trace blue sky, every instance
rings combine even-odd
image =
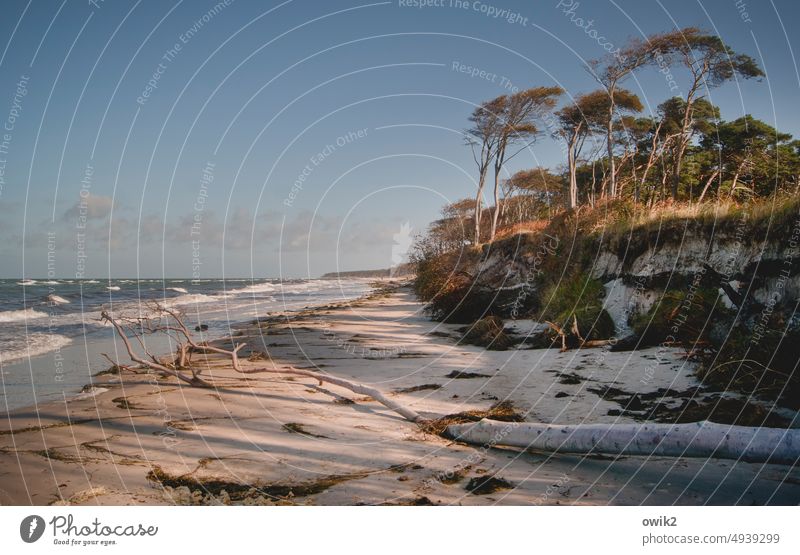
[[[602,39],[612,48],[631,37],[695,24],[719,35],[733,48],[757,58],[768,76],[760,82],[731,83],[710,92],[726,120],[749,113],[795,135],[800,134],[797,95],[800,82],[794,57],[796,2],[649,2],[533,2],[436,0],[432,6],[416,7],[410,2],[369,3],[352,0],[297,0],[278,3],[241,0],[155,1],[5,1],[2,21],[0,117],[9,126],[0,151],[0,249],[2,277],[76,277],[219,277],[316,276],[327,271],[390,266],[397,235],[406,221],[416,233],[437,217],[442,204],[474,194],[472,157],[459,136],[474,105],[516,86],[560,85],[572,96],[596,87],[584,61],[603,55]],[[662,74],[647,69],[625,83],[652,109],[673,94]],[[510,171],[539,164],[554,167],[562,163],[559,144],[545,137],[508,167]],[[676,68],[677,93],[683,91],[687,76]],[[483,76],[453,69],[464,65],[484,72]]]

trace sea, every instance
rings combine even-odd
[[[103,279],[69,280],[4,279],[0,284],[0,412],[31,406],[56,399],[67,399],[80,393],[93,374],[110,366],[104,354],[126,361],[110,325],[100,320],[101,310],[109,310],[118,315],[153,317],[155,303],[179,310],[190,329],[202,327],[202,339],[213,339],[231,335],[237,325],[275,314],[359,298],[369,291],[373,279],[213,279],[201,280],[179,279]],[[165,338],[162,345],[147,345],[152,352],[165,352],[171,349]]]

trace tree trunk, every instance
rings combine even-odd
[[[692,117],[695,95],[704,77],[705,73],[694,73],[693,83],[688,92],[685,100],[684,115],[674,158],[673,165],[672,185],[671,190],[673,200],[677,200],[681,169],[683,156],[691,138],[691,133],[690,128],[692,124]]]
[[[671,196],[673,200],[677,200],[679,189],[680,175],[684,150],[683,146],[679,144],[677,147],[674,157],[672,174],[671,179]]]
[[[578,203],[577,198],[577,189],[576,156],[577,132],[570,140],[568,144],[568,152],[567,152],[569,176],[569,184],[568,209],[575,209]]]
[[[732,197],[736,189],[738,183],[738,179],[740,174],[741,173],[737,170],[733,177],[730,193],[731,198]]]
[[[490,240],[493,240],[496,234],[497,226],[498,221],[500,213],[499,185],[499,170],[496,170],[494,176],[494,208],[492,216],[492,223],[490,236]]]
[[[480,244],[480,239],[482,208],[482,195],[485,184],[485,171],[479,178],[478,190],[475,203],[475,233],[474,244],[476,245]]]
[[[613,122],[614,108],[613,97],[612,97],[609,110],[609,117],[607,125],[607,154],[609,162],[609,170],[608,195],[613,199],[616,195],[616,167],[613,152]]]
[[[800,458],[800,429],[785,429],[723,425],[705,421],[686,424],[603,424],[559,425],[506,422],[485,419],[475,423],[447,425],[445,435],[471,444],[515,447],[556,453],[715,458],[733,459],[749,462],[770,462],[784,464],[796,464]]]
[[[662,118],[659,122],[655,130],[647,163],[643,171],[643,174],[640,183],[640,187],[637,188],[637,201],[639,200],[638,195],[639,188],[643,191],[645,190],[646,182],[648,175],[658,156],[658,137],[664,121]],[[666,141],[663,142],[662,147],[666,145]]]
[[[711,184],[716,177],[719,173],[719,169],[714,170],[709,178],[705,184],[703,189],[698,200],[698,204],[702,203],[707,192]]]

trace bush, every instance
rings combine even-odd
[[[743,323],[738,323],[731,329],[725,342],[717,348],[706,353],[702,358],[698,373],[704,382],[726,389],[734,389],[749,395],[754,395],[776,401],[780,405],[796,410],[800,409],[800,372],[798,366],[800,359],[800,330],[797,325],[787,328],[786,323],[782,316],[776,314],[770,321],[765,329],[760,329],[758,333],[750,332]]]
[[[603,307],[605,289],[600,282],[583,273],[577,272],[547,288],[542,298],[545,308],[540,316],[540,320],[548,320],[559,326],[572,337],[573,322],[577,320],[578,331],[584,340],[598,340],[607,339],[613,336],[615,329],[614,321]]]
[[[634,331],[641,339],[641,345],[656,345],[664,342],[682,344],[688,347],[692,347],[698,344],[711,344],[715,326],[729,318],[731,312],[719,302],[719,291],[705,286],[680,290],[667,290],[647,313],[633,318],[631,323]]]
[[[485,347],[490,350],[506,350],[514,343],[504,331],[504,325],[502,320],[496,316],[487,316],[460,330],[463,332],[462,342]]]

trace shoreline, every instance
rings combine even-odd
[[[144,372],[93,376],[93,385],[106,390],[90,396],[11,411],[0,423],[0,504],[205,504],[212,503],[350,505],[359,504],[750,504],[796,504],[800,499],[800,470],[780,465],[763,465],[717,460],[557,455],[464,445],[424,432],[373,401],[328,384],[321,386],[306,378],[235,374],[223,360],[208,356],[206,376],[216,384],[216,389],[191,388]],[[687,362],[671,350],[668,363],[654,365],[650,384],[639,383],[654,361],[652,350],[616,353],[595,349],[562,352],[552,349],[493,351],[458,343],[458,326],[429,321],[407,288],[396,286],[391,292],[376,290],[361,298],[268,317],[236,328],[234,339],[249,343],[242,354],[248,368],[269,364],[311,368],[365,383],[397,396],[423,415],[443,415],[490,408],[505,400],[524,420],[559,423],[598,422],[636,422],[638,417],[625,393],[632,393],[645,406],[659,390],[690,391],[697,383]]]
[[[102,353],[124,355],[124,346],[110,326],[94,327],[95,318],[85,321],[81,334],[64,337],[67,342],[32,355],[26,354],[2,362],[5,407],[0,407],[0,417],[12,411],[32,408],[37,404],[72,398],[83,394],[85,389],[91,385],[91,377],[108,369],[109,363]],[[238,312],[225,310],[224,314],[225,326],[219,326],[218,311],[206,312],[204,322],[213,324],[210,331],[204,331],[204,339],[218,342],[243,326],[252,325],[251,303],[246,303]],[[284,300],[283,304],[270,311],[269,315],[291,314],[314,308],[314,302],[324,304],[324,299],[308,299],[308,305],[292,306],[292,300]],[[146,340],[151,352],[167,354],[173,349],[170,341],[163,337],[149,335]],[[355,299],[370,295],[371,287],[365,280],[351,280],[344,283],[350,286],[364,284]],[[219,295],[219,291],[215,292],[188,293],[184,288],[179,291],[171,289],[180,295],[195,297],[208,294]],[[192,305],[181,305],[188,315],[194,312]],[[175,302],[176,298],[156,299],[160,302]],[[284,282],[281,286],[295,285],[295,280]],[[84,318],[83,313],[75,313],[76,318]],[[182,283],[189,280],[181,279],[173,281]],[[204,280],[210,283],[215,283],[220,280]],[[347,298],[347,294],[342,291],[342,297]],[[120,303],[124,309],[126,300]],[[50,319],[57,317],[47,313]],[[264,283],[272,282],[268,278]]]

